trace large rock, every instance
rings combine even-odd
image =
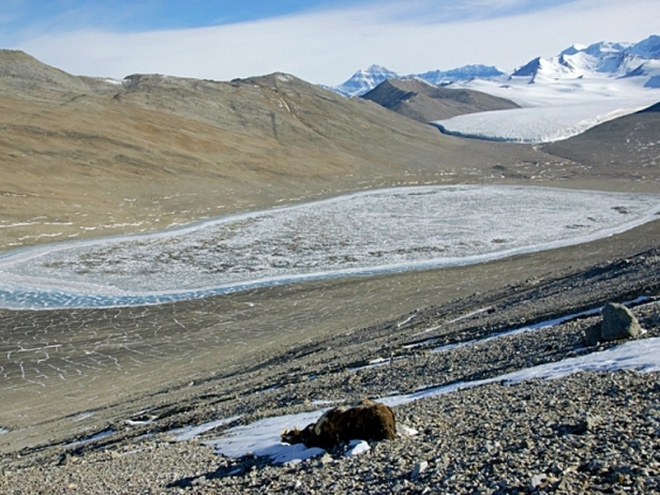
[[[604,341],[621,340],[623,339],[636,338],[641,334],[641,328],[636,318],[626,306],[616,303],[607,303],[602,310],[601,337]]]
[[[600,325],[595,325],[586,330],[585,343],[588,347],[595,345],[599,342],[603,342],[636,338],[641,334],[641,328],[637,320],[630,310],[624,305],[616,303],[608,303],[603,307],[602,314],[602,321]]]
[[[309,448],[314,447],[329,449],[346,442],[357,439],[374,441],[395,439],[396,433],[396,426],[393,411],[389,406],[369,400],[363,400],[358,406],[350,408],[338,407],[329,410],[315,423],[310,424],[302,430],[295,428],[291,430],[285,430],[282,434],[282,441],[292,444],[302,443]]]

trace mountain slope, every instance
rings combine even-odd
[[[63,94],[71,92],[86,92],[93,91],[93,85],[99,85],[108,89],[110,85],[97,81],[90,85],[93,80],[76,77],[58,69],[43,64],[36,59],[21,51],[13,50],[0,50],[0,94],[11,94],[46,99],[58,93]]]
[[[517,105],[507,100],[471,90],[461,89],[451,89],[435,86],[417,79],[389,79],[361,97],[379,104],[386,108],[420,122],[426,123],[436,120],[445,119],[464,114],[486,111],[517,108]]]
[[[660,102],[639,112],[610,121],[592,128],[582,134],[569,139],[544,146],[544,152],[581,162],[603,176],[613,176],[625,171],[633,179],[639,180],[643,177],[654,176],[660,159]]]
[[[0,191],[3,196],[3,216],[0,222],[0,250],[48,241],[157,229],[238,210],[270,206],[360,189],[426,182],[465,181],[492,161],[523,161],[535,154],[534,150],[470,143],[441,135],[436,131],[365,100],[347,98],[284,74],[224,82],[175,78],[156,75],[131,75],[120,83],[74,77],[24,55],[3,53],[0,84]]]

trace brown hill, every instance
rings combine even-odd
[[[549,185],[571,179],[589,187],[601,187],[599,176],[563,157],[551,156],[528,146],[467,140],[448,136],[365,99],[348,99],[288,75],[280,74],[223,82],[177,78],[157,75],[132,75],[120,82],[74,76],[43,64],[22,52],[0,51],[0,189],[2,204],[0,223],[0,251],[43,242],[153,230],[240,210],[263,208],[371,188],[421,184],[492,182],[517,182]],[[456,100],[446,100],[462,105],[459,92]]]
[[[391,79],[384,82],[362,97],[375,102],[390,110],[423,123],[451,118],[459,115],[485,111],[518,108],[516,104],[508,100],[472,90],[446,88],[435,86],[417,79]]]

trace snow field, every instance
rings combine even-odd
[[[558,79],[544,78],[530,85],[529,78],[512,78],[506,81],[495,81],[477,80],[455,85],[480,91],[514,101],[523,108],[478,113],[458,116],[451,119],[435,121],[435,125],[448,134],[490,140],[524,143],[545,143],[566,139],[584,132],[590,128],[613,119],[634,113],[660,101],[660,91],[641,87],[633,81],[615,80],[611,77],[592,75],[587,80],[578,77]]]

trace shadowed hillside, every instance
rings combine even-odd
[[[446,88],[435,86],[418,79],[391,79],[384,82],[362,97],[375,102],[395,112],[423,123],[451,118],[460,115],[478,112],[516,108],[516,104],[508,100],[472,90]]]
[[[631,180],[647,181],[652,178],[657,178],[658,160],[660,160],[660,102],[639,112],[604,123],[590,129],[582,134],[569,139],[544,146],[543,150],[551,154],[581,162],[591,167],[594,172],[604,177],[616,177],[625,172]]]

